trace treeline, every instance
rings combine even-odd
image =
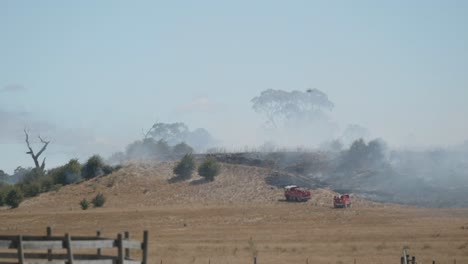
[[[24,198],[35,197],[41,193],[58,190],[60,187],[100,176],[109,174],[121,168],[120,166],[112,166],[106,165],[103,159],[98,155],[94,155],[88,159],[86,163],[82,164],[76,159],[72,159],[65,165],[45,171],[36,168],[32,169],[26,169],[19,167],[15,170],[15,174],[20,180],[14,184],[8,184],[8,181],[2,181],[0,184],[0,206],[6,205],[14,208],[18,207]]]
[[[193,153],[194,149],[189,145],[184,142],[179,143],[174,145],[170,145],[166,140],[161,139],[156,141],[155,139],[151,138],[144,138],[146,139],[136,141],[130,144],[126,147],[125,152],[119,152],[115,153],[109,158],[109,162],[113,164],[120,164],[126,161],[133,160],[170,160],[179,159],[186,154]]]

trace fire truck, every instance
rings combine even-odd
[[[343,195],[334,196],[333,200],[333,204],[334,208],[344,208],[351,207],[351,199],[349,194],[341,194]]]
[[[284,194],[287,201],[293,201],[300,202],[309,200],[311,197],[311,192],[308,190],[302,187],[300,187],[296,185],[288,185],[290,186],[285,186],[285,189]]]

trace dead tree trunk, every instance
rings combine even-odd
[[[44,158],[41,165],[39,163],[39,158],[41,154],[45,151],[50,141],[46,141],[44,140],[39,136],[40,141],[44,144],[38,153],[36,155],[30,145],[28,131],[24,130],[25,136],[25,140],[29,151],[25,153],[31,155],[32,158],[35,164],[36,169],[38,169],[42,171],[44,171],[45,166],[45,162],[46,158]]]

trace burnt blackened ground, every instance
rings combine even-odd
[[[468,193],[466,185],[460,183],[460,178],[455,184],[448,181],[433,181],[420,177],[403,173],[388,162],[380,160],[350,158],[348,153],[302,152],[287,152],[257,153],[229,153],[209,154],[220,162],[232,164],[239,164],[267,168],[271,169],[271,174],[265,179],[268,184],[277,187],[282,187],[293,184],[310,188],[322,188],[326,187],[341,193],[350,193],[373,201],[395,203],[428,207],[441,207],[445,208],[462,207],[467,207]]]

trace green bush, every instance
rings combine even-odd
[[[11,207],[12,208],[17,208],[19,205],[23,200],[23,194],[20,189],[16,188],[12,188],[7,194],[5,200],[5,204]]]
[[[0,190],[0,206],[5,206],[6,204],[5,199],[6,201],[6,197],[9,191],[12,190],[13,187],[9,185],[5,185],[7,186],[3,186]]]
[[[45,175],[43,170],[39,168],[35,168],[30,170],[25,173],[23,178],[19,181],[26,184],[37,181]]]
[[[190,146],[184,142],[181,142],[173,147],[173,154],[177,155],[181,155],[181,156],[189,153],[193,153],[194,151],[194,149]]]
[[[101,193],[100,193],[96,195],[93,199],[91,203],[92,203],[94,207],[101,207],[105,204],[106,200],[105,196]]]
[[[221,169],[219,164],[216,160],[212,158],[208,158],[202,163],[198,169],[198,171],[199,175],[203,177],[207,180],[210,181],[214,181],[214,178],[218,175],[219,175]]]
[[[53,190],[54,182],[52,178],[53,177],[43,177],[39,182],[39,183],[41,187],[41,191],[44,192],[48,192],[52,190]]]
[[[170,146],[169,145],[166,140],[161,139],[156,142],[155,149],[154,149],[156,153],[157,156],[162,156],[170,154],[171,150]]]
[[[50,172],[49,174],[53,177],[55,184],[60,184],[65,185],[77,182],[81,180],[81,165],[78,161],[77,159],[71,159],[67,164],[61,167],[55,169]]]
[[[95,155],[91,157],[90,157],[86,163],[83,166],[81,170],[81,174],[83,178],[87,180],[90,179],[94,178],[103,174],[103,169],[105,166],[103,159],[99,155]]]
[[[105,164],[102,158],[98,155],[93,155],[95,156],[90,157],[86,163],[85,163],[81,169],[81,177],[87,180],[103,175],[107,175],[122,168],[123,167],[119,165],[115,166],[110,166]]]
[[[0,206],[4,206],[5,204],[5,195],[2,190],[0,193]]]
[[[87,210],[89,206],[89,203],[87,199],[85,197],[84,199],[80,201],[80,205],[82,209],[83,210]]]
[[[173,169],[173,173],[180,179],[190,179],[195,168],[195,163],[194,158],[192,154],[186,154],[182,159]]]
[[[20,185],[19,186],[23,193],[25,197],[34,197],[40,194],[41,192],[41,186],[38,179],[35,181],[28,184]]]

